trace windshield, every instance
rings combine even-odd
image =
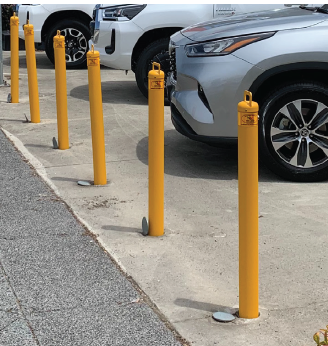
[[[301,5],[300,8],[307,10],[314,11],[322,13],[327,13],[328,15],[328,5],[324,4],[326,5],[322,5],[321,7],[317,6],[311,6]]]
[[[326,5],[322,5],[322,6],[317,8],[317,11],[328,13],[328,5],[324,4]]]

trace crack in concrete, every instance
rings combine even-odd
[[[41,345],[37,337],[34,332],[33,328],[30,321],[27,318],[24,312],[19,299],[11,283],[3,265],[1,261],[0,262],[0,267],[7,282],[16,300],[16,302],[17,306],[23,317],[26,323],[32,334],[33,338],[38,346],[42,346]]]

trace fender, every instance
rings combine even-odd
[[[252,84],[249,90],[254,94],[255,94],[266,81],[273,77],[286,72],[288,73],[292,71],[304,71],[315,70],[319,71],[320,70],[328,72],[328,63],[322,62],[310,61],[308,62],[304,62],[287,64],[278,66],[265,71],[259,76],[255,80]]]

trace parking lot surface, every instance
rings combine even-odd
[[[169,107],[165,107],[165,235],[161,237],[144,237],[140,234],[142,217],[148,215],[148,174],[147,157],[148,135],[148,101],[140,94],[131,71],[126,77],[125,72],[102,68],[102,84],[108,185],[84,187],[76,185],[78,180],[93,180],[91,137],[87,74],[86,70],[67,70],[68,110],[71,149],[64,151],[52,149],[52,138],[57,136],[54,69],[43,52],[37,52],[37,59],[41,120],[40,124],[24,123],[25,115],[30,119],[25,57],[22,52],[20,59],[20,104],[6,104],[9,87],[0,87],[0,124],[9,137],[53,188],[68,204],[117,262],[140,286],[182,336],[194,345],[267,345],[311,344],[313,334],[328,323],[327,260],[327,230],[328,208],[327,183],[301,184],[283,181],[260,164],[259,181],[259,246],[260,318],[253,320],[236,319],[233,323],[222,324],[214,321],[211,316],[214,311],[235,311],[238,307],[238,206],[237,147],[217,148],[194,142],[178,134],[171,124]],[[5,79],[10,77],[10,56],[4,53]]]

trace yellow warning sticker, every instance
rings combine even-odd
[[[54,47],[57,48],[65,48],[65,42],[63,41],[55,41],[54,43]]]
[[[87,59],[87,66],[98,66],[99,64],[99,59],[97,58],[91,59],[93,58],[89,59],[91,58]]]
[[[164,87],[164,81],[151,81],[150,84],[150,88],[153,89],[163,89]]]
[[[34,35],[34,30],[32,29],[26,29],[25,34],[26,35]]]
[[[258,125],[258,114],[251,113],[253,114],[242,113],[240,117],[239,118],[239,125],[246,125],[251,126]]]

